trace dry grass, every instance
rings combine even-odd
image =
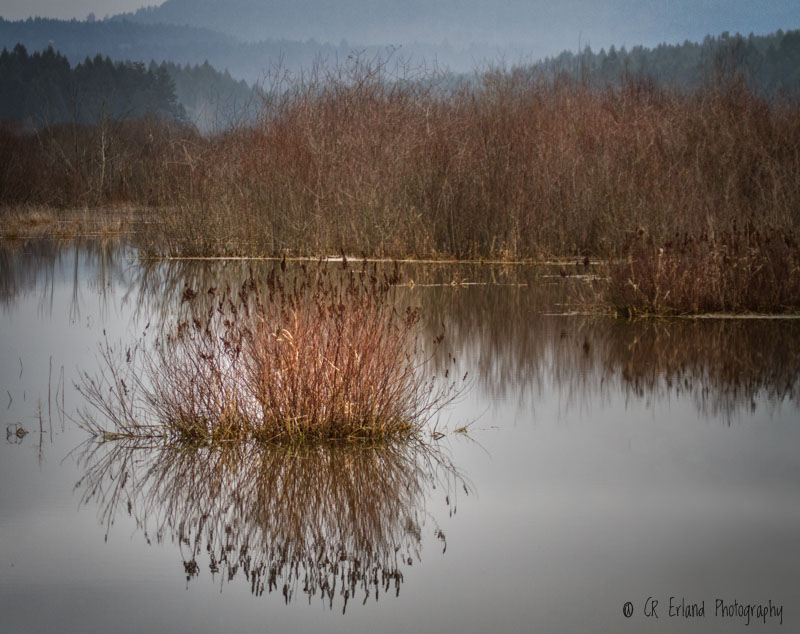
[[[272,270],[263,285],[249,276],[238,290],[210,288],[196,290],[187,286],[182,294],[190,316],[181,318],[150,347],[141,344],[123,352],[106,345],[102,352],[106,373],[96,378],[85,377],[81,390],[101,416],[99,420],[87,413],[84,425],[94,433],[121,436],[167,436],[198,444],[245,439],[301,442],[334,439],[381,439],[416,435],[427,421],[457,394],[457,385],[446,370],[441,381],[424,373],[426,357],[419,334],[419,312],[409,307],[402,311],[392,300],[394,275],[380,275],[365,265],[356,271],[345,261],[334,268],[325,263],[284,274],[284,263]],[[200,292],[212,301],[198,301]]]
[[[104,238],[119,236],[131,232],[137,211],[129,207],[119,207],[87,210],[68,209],[64,210],[48,206],[33,205],[25,206],[14,206],[0,208],[2,223],[0,230],[0,238],[10,241],[24,241],[33,239],[46,238],[58,240],[72,240],[89,237]]]
[[[698,236],[687,233],[676,235],[673,240],[657,243],[642,230],[633,240],[626,258],[611,263],[607,268],[611,279],[602,292],[602,302],[618,312],[628,316],[643,314],[693,314],[713,312],[787,312],[800,310],[800,249],[794,232],[788,229],[781,231],[759,228],[749,221],[740,231],[734,220],[732,231],[705,231]]]
[[[633,259],[645,268],[660,265],[630,239],[641,228],[660,248],[682,235],[697,241],[706,233],[725,234],[747,225],[763,235],[793,237],[800,220],[800,101],[757,96],[740,81],[713,82],[688,94],[634,79],[617,88],[597,89],[566,78],[538,77],[526,71],[490,70],[475,83],[447,87],[435,76],[407,76],[380,60],[354,59],[338,70],[319,69],[292,81],[280,76],[267,88],[260,122],[204,137],[189,129],[152,121],[54,127],[29,136],[7,128],[0,129],[0,205],[45,204],[61,208],[127,203],[151,210],[137,237],[137,245],[149,255],[311,255],[343,252],[372,257],[476,258],[508,260],[577,257]],[[674,259],[676,280],[682,268],[704,276],[716,267],[704,255]],[[751,309],[751,292],[740,289],[721,303]],[[767,266],[768,252],[739,263],[739,270]],[[635,300],[629,311],[661,310]],[[785,304],[756,301],[767,310],[784,310]],[[789,277],[794,287],[780,296],[797,297],[796,277]],[[672,298],[684,291],[659,287]],[[742,275],[719,283],[739,285]],[[797,259],[794,241],[788,261]],[[741,257],[728,248],[727,259]]]

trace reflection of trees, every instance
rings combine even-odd
[[[151,320],[169,321],[175,315],[171,311],[180,300],[186,287],[201,291],[205,289],[238,289],[249,276],[262,281],[273,272],[281,271],[281,262],[276,259],[230,260],[144,260],[136,267],[134,283],[138,289],[139,310]],[[379,275],[383,273],[393,274],[396,266],[400,279],[398,294],[404,303],[419,303],[419,291],[441,290],[440,295],[445,298],[455,289],[473,288],[464,284],[496,287],[505,290],[530,283],[542,269],[512,265],[489,266],[471,263],[383,263],[365,262],[355,259],[349,263],[350,270],[360,270],[365,267]],[[292,270],[304,266],[313,269],[318,260],[305,261],[288,261],[287,275],[291,276]],[[207,301],[207,308],[213,307],[214,296],[196,298],[198,302]],[[340,263],[334,260],[326,265],[334,272],[342,268]]]
[[[603,331],[604,336],[594,338],[599,346],[597,361],[602,363],[602,377],[608,381],[617,378],[630,393],[645,399],[656,392],[691,395],[703,415],[732,414],[738,410],[756,410],[758,400],[764,400],[771,404],[778,404],[785,400],[800,406],[800,320],[702,320],[648,321],[629,324],[619,323]]]
[[[430,341],[444,329],[446,340],[432,368],[439,375],[451,351],[484,391],[495,400],[517,396],[522,402],[555,388],[571,402],[608,397],[619,390],[631,398],[648,399],[690,396],[703,416],[729,415],[764,404],[774,404],[786,399],[800,403],[800,320],[646,320],[630,322],[610,318],[560,314],[580,306],[580,294],[588,292],[584,282],[571,277],[562,278],[558,272],[592,273],[579,265],[544,267],[506,265],[401,263],[401,280],[414,280],[414,285],[397,288],[401,302],[421,305],[421,315],[428,328],[425,340]],[[179,297],[187,283],[194,288],[228,285],[235,289],[251,269],[257,278],[277,266],[278,262],[183,262],[164,263],[142,274],[152,292],[140,293],[143,302],[149,297],[163,303],[168,296]]]
[[[117,237],[102,240],[80,238],[64,243],[57,240],[45,238],[30,239],[20,243],[0,240],[0,304],[8,305],[32,293],[37,293],[40,298],[40,309],[48,314],[52,313],[55,285],[62,279],[70,279],[72,283],[72,298],[70,306],[70,318],[79,319],[82,310],[80,289],[85,286],[100,299],[102,309],[113,294],[114,283],[126,287],[128,283],[125,269],[131,252]]]
[[[540,327],[545,325],[547,332],[560,338],[562,329],[554,324],[574,322],[575,317],[561,318],[546,315],[565,311],[576,298],[574,280],[536,276],[537,271],[529,270],[527,278],[516,285],[494,285],[463,287],[436,287],[420,289],[418,300],[421,304],[421,312],[432,334],[443,325],[447,344],[452,352],[477,380],[480,386],[494,398],[503,398],[529,391],[533,387],[540,387],[550,373],[562,370],[553,365],[549,354],[548,343]],[[447,359],[439,358],[439,363],[446,363]]]
[[[210,572],[228,581],[243,575],[255,595],[280,591],[287,602],[300,595],[318,596],[330,607],[341,601],[345,610],[349,600],[400,591],[404,568],[420,558],[423,526],[431,515],[426,512],[426,502],[435,487],[453,514],[457,488],[469,492],[466,482],[438,447],[422,445],[267,447],[241,443],[216,448],[146,447],[131,444],[91,442],[84,446],[79,460],[87,471],[75,488],[82,490],[81,504],[97,503],[101,520],[109,531],[120,511],[132,516],[148,541],[173,542],[180,549],[187,581],[199,575],[203,558]],[[434,535],[444,543],[444,533],[434,525]]]
[[[603,317],[551,315],[570,301],[564,284],[552,285],[547,279],[520,288],[476,287],[465,289],[436,289],[421,298],[422,312],[434,325],[443,322],[450,347],[492,398],[507,398],[510,394],[537,395],[556,387],[571,401],[605,398],[620,390],[628,396],[648,400],[689,395],[702,415],[731,415],[738,411],[755,410],[761,401],[773,406],[787,399],[800,407],[800,320],[770,319],[681,319],[626,321]]]
[[[444,330],[446,339],[432,368],[438,374],[451,351],[483,391],[494,398],[533,398],[555,387],[570,401],[605,398],[620,390],[631,398],[654,399],[689,395],[702,415],[729,414],[788,399],[798,404],[800,368],[800,320],[653,320],[631,322],[584,316],[557,316],[578,305],[576,289],[587,290],[583,282],[557,275],[562,267],[433,263],[404,263],[399,266],[403,286],[396,288],[400,302],[421,305],[423,322],[427,323],[426,344]],[[49,300],[56,272],[69,265],[77,281],[78,271],[91,271],[89,288],[104,294],[112,282],[127,290],[125,298],[136,301],[136,315],[154,326],[173,323],[177,311],[189,309],[179,302],[185,289],[238,288],[250,271],[257,280],[280,266],[278,261],[150,261],[122,270],[127,251],[116,242],[86,242],[65,251],[52,242],[43,241],[12,249],[0,247],[0,302],[8,303],[21,294],[41,289],[43,306]],[[562,268],[566,273],[593,272],[572,264]],[[196,300],[213,305],[214,294],[201,293]]]

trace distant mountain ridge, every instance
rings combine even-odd
[[[232,36],[204,28],[167,24],[145,24],[122,20],[92,22],[72,20],[68,21],[40,18],[8,22],[0,17],[0,47],[11,49],[20,42],[30,50],[44,50],[50,46],[62,53],[74,65],[99,53],[118,61],[139,61],[148,63],[152,60],[195,65],[208,61],[215,68],[221,70],[228,69],[234,77],[253,83],[263,79],[278,62],[291,69],[310,66],[317,59],[332,59],[338,56],[346,57],[351,51],[350,47],[337,47],[326,44],[278,40],[250,43],[241,42]]]
[[[621,41],[606,50],[587,40],[583,41],[579,58],[572,52],[576,47],[561,48],[554,55],[528,56],[509,54],[501,47],[482,46],[460,49],[453,46],[417,43],[403,46],[399,51],[383,46],[362,46],[344,41],[334,44],[315,40],[267,39],[256,42],[244,42],[232,34],[199,26],[206,17],[218,15],[221,0],[168,0],[162,6],[141,10],[135,14],[94,21],[60,20],[39,18],[16,21],[0,20],[0,46],[11,50],[20,42],[30,51],[44,51],[50,46],[61,53],[74,65],[100,54],[116,61],[201,66],[206,62],[221,72],[229,71],[231,82],[243,79],[251,85],[267,80],[276,70],[299,71],[320,63],[329,66],[343,65],[354,52],[370,59],[392,56],[394,61],[412,60],[409,68],[412,74],[424,63],[434,62],[456,74],[483,70],[490,64],[533,66],[553,72],[571,72],[578,66],[588,69],[597,82],[615,81],[626,72],[646,74],[656,80],[687,86],[697,85],[707,75],[718,48],[737,47],[736,58],[744,62],[753,78],[753,85],[771,92],[786,87],[793,93],[799,85],[796,31],[775,29],[770,36],[730,36],[724,32],[717,38],[704,34],[694,40],[694,46],[687,38],[682,44],[650,46],[637,41],[627,48]],[[163,12],[191,6],[196,9],[191,18],[195,25],[146,21],[170,17]],[[374,0],[370,21],[386,13],[387,0]],[[234,18],[255,0],[231,0]],[[498,7],[511,6],[520,0],[505,0]],[[437,8],[452,6],[455,0],[444,0]],[[307,9],[319,0],[300,0]],[[264,10],[279,3],[268,0]],[[359,6],[345,0],[344,8]],[[312,16],[308,23],[319,22],[319,16]],[[197,112],[190,103],[185,105],[191,113]],[[420,9],[420,15],[433,15],[430,11]],[[420,0],[411,0],[413,6],[421,6]],[[785,0],[765,0],[779,5]],[[235,93],[243,95],[241,87],[235,87]],[[292,13],[282,2],[286,15]],[[498,20],[505,14],[498,10]]]
[[[447,14],[456,10],[459,3],[453,0],[430,2],[423,0],[407,0],[401,3],[384,0],[341,0],[335,3],[316,0],[295,0],[291,1],[267,0],[260,2],[256,0],[167,0],[163,4],[142,8],[135,12],[113,16],[112,20],[123,19],[141,23],[163,23],[210,28],[233,35],[242,40],[251,42],[277,38],[301,40],[313,39],[320,42],[339,42],[343,39],[367,43],[390,44],[399,43],[401,39],[408,41],[429,39],[425,35],[434,35],[433,42],[442,38],[426,31],[426,24],[438,23],[447,18]],[[409,31],[413,28],[416,32],[409,37]]]
[[[415,42],[439,44],[445,40],[458,49],[480,42],[490,46],[523,45],[532,57],[544,57],[588,43],[594,48],[627,45],[655,46],[667,42],[700,41],[706,34],[724,32],[763,33],[800,26],[800,14],[796,0],[766,0],[744,3],[733,0],[670,0],[574,0],[560,3],[548,0],[416,0],[338,0],[167,0],[161,4],[111,18],[146,23],[165,23],[214,29],[250,42],[271,39],[313,40],[337,44],[342,40],[370,45],[411,44]]]

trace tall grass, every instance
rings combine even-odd
[[[752,311],[771,312],[795,311],[800,309],[800,251],[795,231],[787,227],[780,231],[767,227],[758,228],[750,221],[740,230],[734,220],[732,230],[718,232],[706,230],[696,236],[688,233],[676,234],[672,240],[656,242],[642,230],[627,249],[627,256],[608,265],[610,280],[602,292],[604,304],[628,316],[640,314],[685,314]]]
[[[442,382],[425,374],[426,353],[419,332],[419,312],[410,307],[402,311],[391,299],[396,278],[386,274],[381,277],[365,266],[356,272],[344,262],[335,272],[325,263],[284,275],[280,265],[260,285],[253,276],[245,279],[238,290],[184,288],[183,302],[188,305],[188,317],[179,316],[175,325],[163,332],[154,346],[141,344],[123,351],[107,345],[102,351],[106,372],[97,378],[85,377],[81,389],[100,417],[87,412],[85,423],[92,433],[128,436],[162,436],[198,444],[244,439],[300,442],[336,439],[383,439],[414,436],[439,409],[457,395],[457,385],[446,369]],[[212,297],[211,301],[198,301],[198,293]]]

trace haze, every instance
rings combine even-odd
[[[446,43],[462,48],[478,43],[504,49],[515,55],[544,56],[590,44],[594,50],[612,45],[631,47],[640,44],[651,47],[663,43],[679,43],[685,40],[700,41],[708,34],[731,33],[764,33],[800,27],[800,18],[796,0],[763,0],[756,4],[748,0],[677,0],[667,3],[657,0],[571,0],[557,4],[542,0],[500,0],[489,5],[481,0],[407,0],[401,4],[384,0],[342,0],[334,5],[318,0],[267,1],[241,0],[196,3],[191,0],[168,0],[157,8],[128,17],[143,22],[158,22],[205,27],[247,41],[278,39],[339,43],[343,39],[354,45],[410,44],[415,42]],[[6,19],[21,19],[33,16],[85,19],[91,11],[98,19],[126,12],[132,13],[144,5],[141,0],[75,0],[69,3],[50,0],[5,0],[0,7],[0,15]]]
[[[113,15],[118,13],[135,11],[149,3],[138,0],[109,0],[105,1],[93,0],[72,0],[65,2],[54,0],[3,0],[0,4],[0,16],[9,20],[17,20],[35,16],[63,19],[85,19],[89,13],[94,13],[99,20],[106,15]]]

